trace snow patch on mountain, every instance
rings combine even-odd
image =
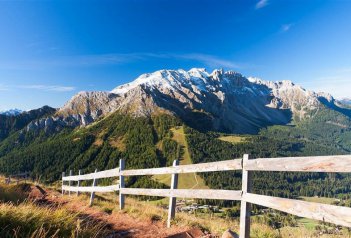
[[[16,109],[4,110],[6,111],[0,111],[0,115],[13,116],[15,116],[20,114],[24,111],[19,109],[14,108]]]
[[[290,123],[294,118],[299,120],[313,116],[313,112],[317,110],[327,102],[334,103],[332,95],[309,91],[287,80],[278,82],[268,81],[252,77],[247,78],[235,71],[226,71],[219,69],[210,73],[202,68],[194,68],[186,71],[182,69],[176,70],[161,70],[151,73],[143,74],[133,81],[117,87],[110,92],[81,92],[68,101],[55,115],[67,121],[72,121],[84,126],[89,124],[98,119],[116,111],[136,116],[147,116],[161,112],[175,115],[186,121],[196,121],[201,113],[202,121],[211,121],[213,129],[235,132],[254,132],[259,128],[269,125]]]

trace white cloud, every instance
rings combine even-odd
[[[268,0],[260,0],[260,1],[256,3],[255,8],[256,9],[260,9],[268,5],[269,4]]]
[[[289,31],[294,24],[290,23],[291,24],[284,24],[281,26],[281,30],[282,32],[286,32]]]
[[[21,87],[19,88],[32,89],[46,91],[63,92],[67,92],[74,91],[75,89],[75,87],[66,86],[50,85],[23,85],[18,87]]]

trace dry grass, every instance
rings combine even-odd
[[[93,145],[97,146],[99,146],[97,147],[102,146],[103,142],[103,140],[99,138],[98,138],[94,141]]]
[[[168,210],[160,206],[156,205],[154,201],[140,201],[134,198],[128,197],[126,199],[125,210],[120,211],[116,202],[118,196],[114,194],[100,194],[94,201],[94,206],[107,213],[126,213],[137,220],[152,221],[152,222],[156,221],[161,222],[166,226]],[[239,230],[239,223],[238,219],[225,218],[221,218],[214,215],[200,213],[198,214],[190,214],[182,212],[177,212],[175,218],[172,222],[172,226],[175,226],[189,229],[195,227],[208,231],[215,235],[220,237],[223,232],[228,229],[238,232]],[[263,224],[253,223],[251,231],[253,238],[273,238],[280,237],[278,232]],[[78,198],[73,198],[82,201],[88,202],[89,196],[82,196]]]
[[[79,212],[72,212],[63,207],[55,207],[39,206],[33,203],[20,200],[25,196],[17,191],[21,191],[17,185],[13,185],[5,187],[0,185],[0,191],[7,191],[6,194],[14,193],[9,197],[8,201],[20,201],[18,205],[11,203],[0,203],[0,237],[37,237],[41,238],[48,237],[101,237],[105,229],[103,224],[88,219]],[[96,194],[93,207],[108,214],[121,214],[126,213],[137,221],[158,222],[166,226],[167,216],[167,208],[156,205],[162,202],[148,201],[140,201],[131,197],[127,197],[125,209],[121,212],[118,207],[118,198],[117,194],[109,193],[111,194]],[[171,224],[175,227],[180,227],[183,229],[189,229],[193,227],[197,227],[210,232],[215,235],[220,237],[223,232],[228,229],[239,232],[239,223],[238,219],[224,218],[209,214],[204,213],[192,214],[177,212],[175,218]],[[251,237],[256,238],[303,237],[328,237],[332,238],[351,237],[345,228],[340,235],[320,235],[313,229],[308,229],[301,225],[298,227],[286,227],[276,230],[266,225],[258,223],[254,218],[251,224]],[[89,200],[89,195],[82,194],[79,198],[76,195],[64,197],[69,203],[82,202],[87,204]],[[1,192],[0,197],[4,196],[5,192]]]
[[[239,143],[246,142],[244,141],[248,138],[246,137],[235,135],[231,135],[229,136],[222,136],[218,138],[220,140],[232,143],[234,144]]]
[[[25,201],[28,195],[27,192],[29,190],[30,186],[27,184],[17,184],[19,185],[13,184],[9,184],[11,185],[0,185],[0,202],[6,202],[19,203]]]
[[[28,237],[32,238],[61,237],[100,237],[106,233],[105,224],[92,220],[78,212],[71,212],[60,206],[38,205],[39,204],[27,200],[24,198],[28,195],[25,189],[30,185],[18,184],[20,185],[8,185],[0,184],[0,207],[0,238],[14,238]]]
[[[80,213],[72,213],[63,208],[40,207],[33,203],[29,202],[25,202],[18,205],[15,205],[11,203],[4,203],[0,204],[0,225],[1,229],[0,233],[0,237],[98,237],[102,235],[104,226],[100,224],[81,218]]]
[[[182,212],[177,212],[175,218],[172,222],[172,225],[180,227],[186,227],[191,228],[196,227],[209,232],[214,235],[220,237],[226,229],[230,229],[238,233],[239,231],[239,220],[230,218],[221,218],[214,215],[199,213],[201,214],[190,214]],[[162,221],[166,226],[168,210],[162,208],[157,206],[153,205],[146,201],[139,201],[132,198],[128,198],[126,202],[125,212],[134,217],[135,218],[140,218],[150,220],[155,220]],[[276,238],[280,237],[278,232],[274,230],[268,226],[262,224],[254,223],[253,222],[251,230],[251,238]],[[122,212],[118,210],[114,212]]]
[[[97,198],[93,205],[104,211],[110,213],[126,213],[134,218],[138,220],[155,221],[162,222],[166,226],[168,210],[157,205],[157,203],[162,204],[166,204],[168,199],[161,200],[166,202],[144,201],[140,201],[134,198],[128,197],[127,196],[125,208],[123,211],[119,211],[116,194],[102,194],[102,199]],[[196,227],[208,231],[213,234],[220,237],[226,229],[230,229],[236,232],[239,232],[239,220],[230,218],[222,218],[214,215],[201,213],[197,214],[190,214],[182,212],[177,212],[175,218],[172,222],[172,226],[185,227],[189,228]],[[294,237],[299,238],[319,237],[332,238],[351,237],[350,232],[349,234],[345,228],[340,235],[324,234],[319,234],[314,230],[308,229],[303,226],[295,227],[284,227],[279,230],[274,229],[264,224],[259,223],[253,220],[251,223],[251,238],[277,238]],[[88,201],[87,195],[84,199],[83,197],[77,199],[82,199]]]
[[[118,149],[118,150],[123,152],[126,151],[126,146],[125,141],[123,137],[119,137],[117,138],[110,138],[109,144],[113,147]]]
[[[206,186],[204,181],[200,176],[195,173],[190,173],[188,174],[179,174],[178,181],[178,188],[183,189],[208,189],[208,186]],[[179,127],[170,129],[172,130],[173,135],[172,139],[176,141],[177,143],[183,147],[184,152],[181,158],[179,158],[180,160],[180,165],[183,165],[192,164],[187,142],[186,137],[183,126],[179,126]],[[170,186],[171,180],[171,175],[156,175],[152,177],[157,181],[161,183],[163,183],[169,186]]]

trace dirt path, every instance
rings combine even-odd
[[[166,237],[186,230],[186,228],[173,227],[169,229],[165,227],[165,224],[161,222],[153,222],[134,218],[125,213],[114,213],[110,214],[101,211],[94,207],[89,207],[86,202],[75,199],[73,194],[72,197],[66,196],[62,196],[59,192],[52,190],[42,188],[38,186],[31,186],[30,198],[34,200],[40,205],[46,205],[52,207],[58,206],[63,207],[73,212],[79,212],[86,218],[105,223],[107,228],[112,231],[108,238],[119,237],[136,237],[140,238],[155,237]]]

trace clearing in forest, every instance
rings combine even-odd
[[[187,174],[179,174],[178,181],[178,188],[181,189],[206,189],[209,187],[207,186],[206,186],[204,181],[200,176],[195,173],[191,173]],[[183,165],[192,164],[185,133],[184,132],[184,128],[181,126],[171,129],[173,135],[172,139],[176,141],[183,149],[183,152],[181,158],[179,158],[180,165]],[[171,181],[171,175],[156,175],[158,176],[153,176],[154,179],[158,181],[167,185],[170,185]]]

